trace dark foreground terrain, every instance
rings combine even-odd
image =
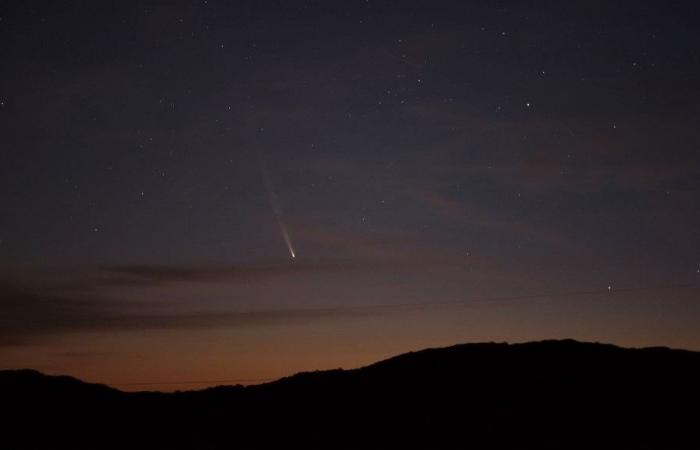
[[[659,348],[633,349],[571,341],[546,341],[526,344],[469,344],[405,354],[361,369],[305,373],[259,386],[218,387],[202,391],[175,393],[126,393],[99,385],[87,384],[68,377],[49,377],[34,371],[0,371],[0,401],[3,413],[0,448],[135,449],[368,448],[579,449],[700,449],[700,353]]]

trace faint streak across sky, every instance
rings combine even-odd
[[[284,221],[282,210],[273,184],[266,167],[264,159],[261,152],[257,151],[259,166],[268,196],[269,201],[286,245],[291,257],[295,258],[296,256],[289,232]]]

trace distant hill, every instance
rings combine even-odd
[[[47,376],[31,370],[0,371],[0,403],[6,413],[0,436],[0,447],[9,449],[66,448],[155,449],[344,448],[605,449],[700,449],[700,353],[662,348],[626,349],[610,345],[563,340],[510,345],[496,343],[466,344],[405,354],[359,369],[303,373],[258,386],[225,386],[196,391],[173,393],[126,393],[104,386],[84,383],[73,378]]]

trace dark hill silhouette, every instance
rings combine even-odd
[[[631,349],[566,340],[516,344],[466,344],[405,354],[360,369],[310,372],[255,386],[223,386],[197,391],[170,393],[126,393],[104,386],[84,383],[69,377],[54,377],[27,370],[0,372],[0,397],[6,413],[0,445],[4,448],[193,448],[428,448],[529,449],[700,449],[700,353],[662,348]]]

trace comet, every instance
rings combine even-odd
[[[258,152],[258,160],[260,169],[267,193],[269,202],[290,255],[292,259],[296,259],[296,255],[289,232],[285,223],[281,206],[274,185],[267,169],[263,158],[261,152]]]

